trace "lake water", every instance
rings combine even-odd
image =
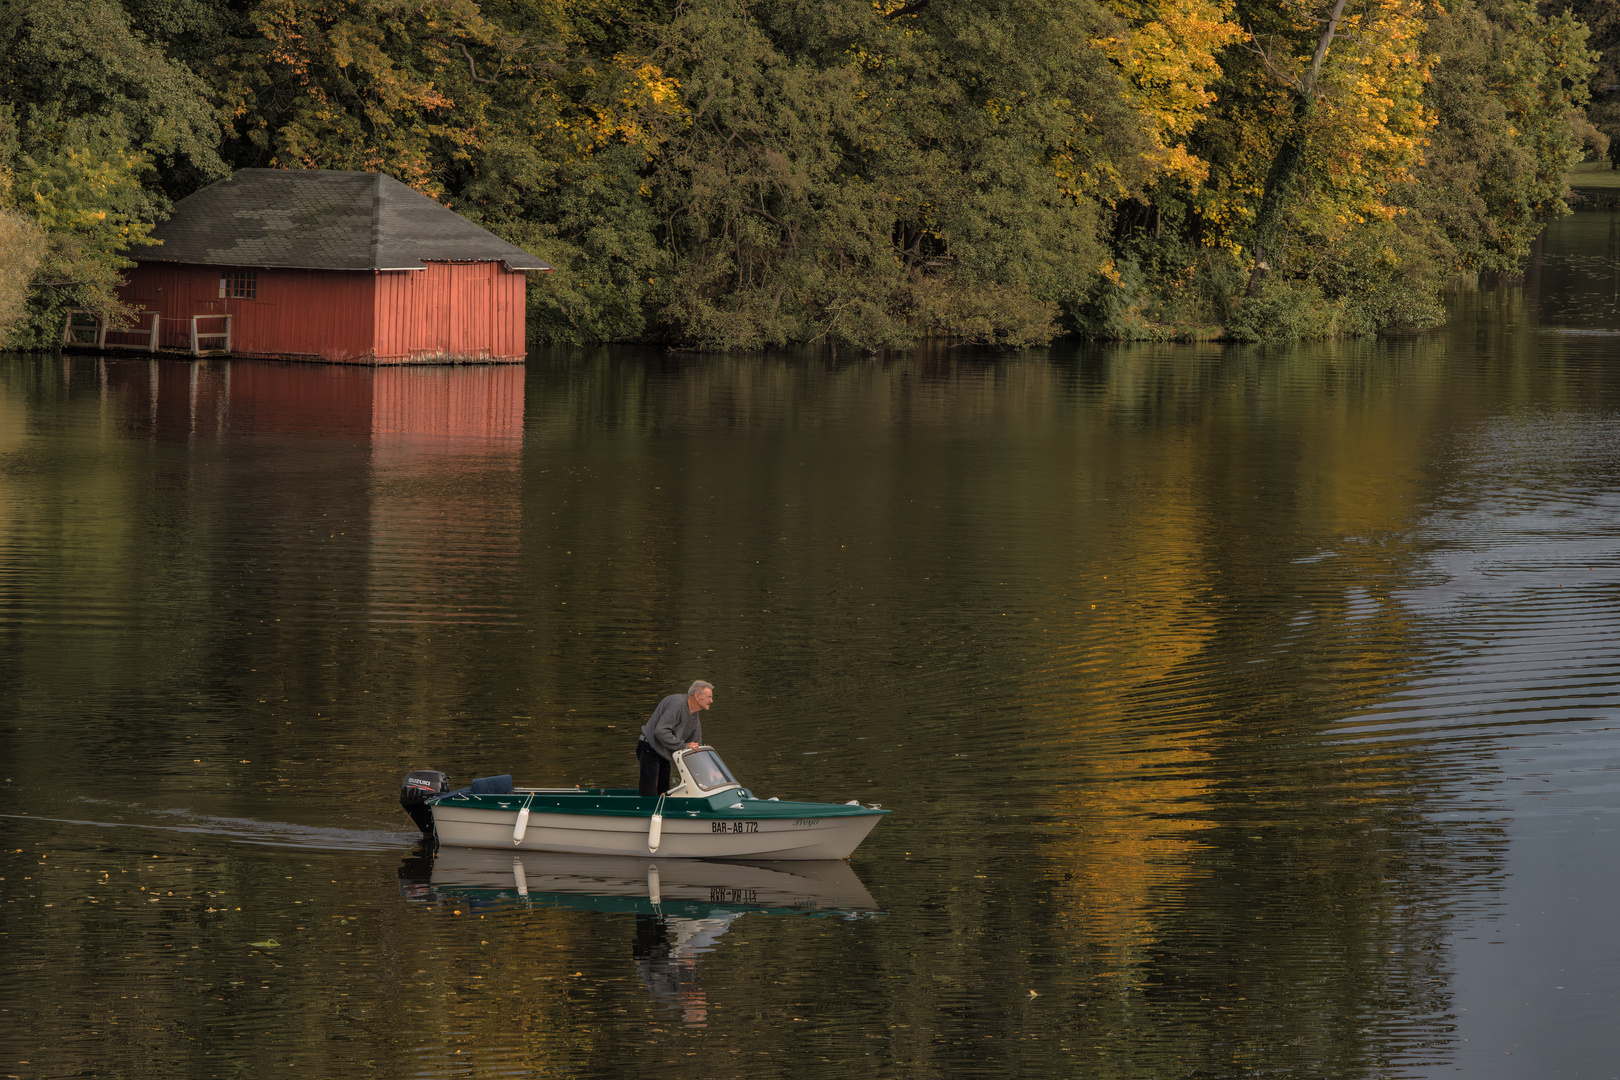
[[[904,358],[690,357],[622,349],[533,357],[527,367],[380,371],[274,364],[0,356],[0,956],[0,1076],[782,1077],[1620,1077],[1620,217],[1591,212],[1552,225],[1524,279],[1458,297],[1450,326],[1412,339],[1274,348],[1135,346],[998,355],[940,348]],[[419,855],[396,794],[412,768],[557,785],[633,785],[635,731],[657,700],[697,677],[718,686],[704,734],[759,795],[879,802],[892,810],[846,868],[664,867],[660,904],[641,875],[525,855],[523,889],[505,852]]]

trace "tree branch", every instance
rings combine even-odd
[[[1320,38],[1311,64],[1307,91],[1314,96],[1320,70],[1334,36],[1345,5],[1346,0],[1337,0],[1330,14],[1327,27]]]
[[[480,77],[477,72],[475,60],[464,42],[456,42],[459,47],[469,66],[470,76],[474,82],[493,85],[496,79]],[[1342,8],[1343,0],[1339,0]]]
[[[1271,55],[1259,42],[1258,36],[1249,28],[1243,27],[1247,37],[1245,48],[1259,58],[1266,69],[1279,81],[1299,92],[1304,93],[1304,86],[1298,78],[1283,71],[1273,62]]]

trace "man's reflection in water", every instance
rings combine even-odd
[[[633,954],[637,968],[653,999],[662,1006],[681,1009],[683,1023],[693,1027],[706,1027],[708,1005],[698,978],[697,965],[699,956],[713,949],[716,941],[742,913],[716,909],[704,918],[663,917],[655,914],[637,914]]]

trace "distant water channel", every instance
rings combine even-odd
[[[948,348],[902,358],[692,357],[620,349],[532,357],[528,367],[377,371],[278,364],[0,357],[0,1075],[35,1077],[616,1077],[1609,1078],[1620,1067],[1620,217],[1591,212],[1554,224],[1525,278],[1459,296],[1451,325],[1413,339],[1260,349],[1204,345],[1075,349],[998,356]],[[758,794],[878,802],[894,810],[846,867],[664,867],[655,904],[641,863],[603,869],[502,852],[420,855],[396,802],[400,777],[415,767],[546,784],[633,784],[635,730],[657,699],[702,676],[719,688],[704,731]]]

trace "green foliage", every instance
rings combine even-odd
[[[0,209],[0,250],[6,257],[0,261],[0,343],[7,340],[14,326],[24,318],[33,274],[45,255],[47,240],[44,230],[20,214],[10,210]]]
[[[122,270],[134,264],[125,255],[130,246],[147,243],[152,223],[165,207],[162,195],[149,183],[152,165],[146,154],[130,149],[124,131],[114,123],[83,119],[64,119],[60,107],[29,107],[21,123],[9,106],[0,106],[0,167],[9,177],[7,197],[12,209],[35,224],[45,235],[45,251],[36,266],[26,316],[12,327],[8,342],[15,348],[47,348],[59,341],[64,312],[83,308],[116,320],[129,311],[116,295]]]
[[[122,143],[129,152],[148,155],[159,170],[150,179],[169,185],[172,194],[185,194],[196,187],[224,176],[228,170],[219,154],[220,124],[209,101],[210,89],[188,66],[175,60],[131,22],[124,9],[110,0],[0,0],[0,101],[23,110],[30,106],[58,110],[57,115],[96,126],[101,140]]]
[[[644,152],[620,143],[557,170],[553,183],[529,196],[533,211],[511,211],[484,224],[550,262],[557,270],[532,282],[529,291],[529,333],[535,340],[571,344],[640,338],[647,333],[646,311],[670,260],[656,240],[657,222],[650,201],[642,193]]]
[[[1538,8],[1545,19],[1567,14],[1589,30],[1589,36],[1586,43],[1596,56],[1595,66],[1588,80],[1590,102],[1585,111],[1591,123],[1607,140],[1600,151],[1596,140],[1588,138],[1597,158],[1601,159],[1605,153],[1613,160],[1620,157],[1620,4],[1612,0],[1544,0]]]
[[[858,0],[818,5],[701,0],[686,8],[669,29],[670,73],[679,79],[689,120],[657,157],[654,188],[674,262],[667,303],[660,313],[667,337],[707,347],[752,347],[798,340],[870,349],[901,345],[933,333],[1010,345],[1049,341],[1059,306],[1082,297],[1106,260],[1098,203],[1065,184],[1063,162],[1096,172],[1110,153],[1138,153],[1148,146],[1144,120],[1124,103],[1123,82],[1099,52],[1079,46],[1110,24],[1103,10],[1087,3],[996,4],[942,0],[894,18]]]
[[[64,311],[81,307],[115,319],[126,313],[116,294],[130,246],[144,243],[154,223],[169,207],[165,187],[183,192],[228,172],[218,152],[220,129],[202,80],[132,25],[124,9],[106,0],[5,0],[0,5],[0,166],[8,180],[2,202],[43,231],[45,248],[35,265],[25,315],[11,325],[8,341],[14,346],[36,348],[57,343]]]
[[[1332,337],[1338,328],[1341,306],[1330,302],[1317,284],[1308,280],[1285,279],[1274,276],[1267,279],[1257,295],[1244,299],[1234,310],[1227,324],[1227,335],[1230,340],[1242,342],[1285,342]]]
[[[1223,336],[1222,329],[1243,289],[1248,274],[1239,255],[1225,248],[1201,244],[1191,236],[1189,207],[1161,190],[1161,206],[1130,203],[1120,209],[1120,239],[1116,239],[1114,273],[1097,281],[1082,302],[1069,308],[1070,327],[1082,337],[1108,341],[1209,340]]]
[[[1574,125],[1593,66],[1584,30],[1567,12],[1550,19],[1540,16],[1527,0],[1456,0],[1429,20],[1425,43],[1437,58],[1429,94],[1439,117],[1419,183],[1403,192],[1403,202],[1422,220],[1434,225],[1455,248],[1457,269],[1472,271],[1509,271],[1516,267],[1548,218],[1565,214],[1565,174],[1580,156],[1581,142]]]

